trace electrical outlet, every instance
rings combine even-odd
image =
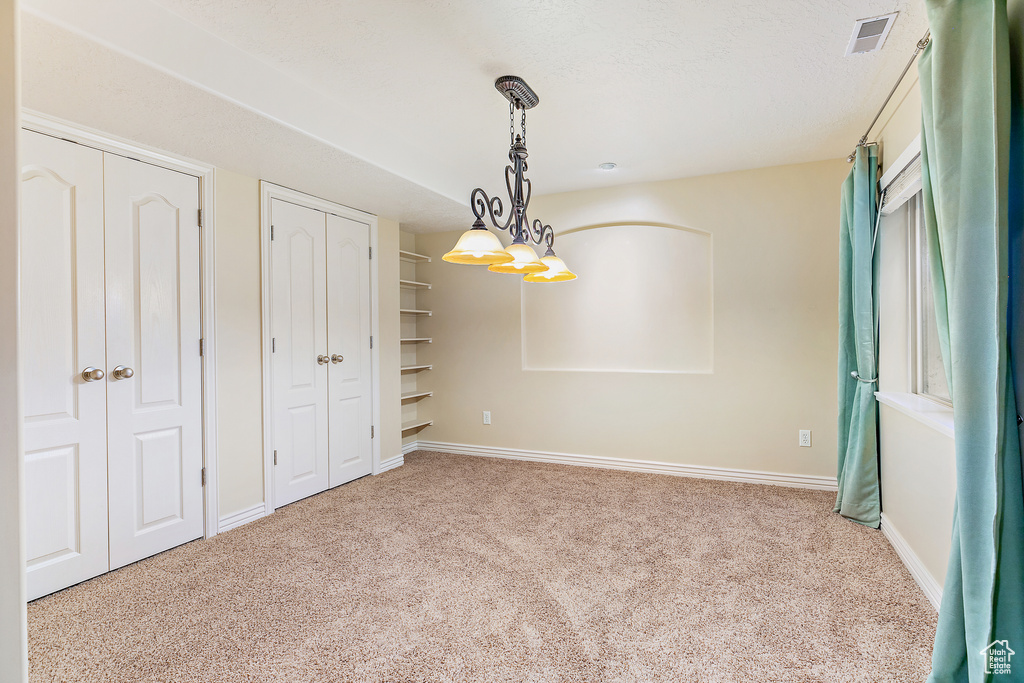
[[[811,430],[799,430],[799,447],[811,447]]]
[[[489,411],[483,411],[483,424],[486,425],[490,425],[491,423],[491,412]]]

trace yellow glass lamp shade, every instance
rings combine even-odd
[[[553,251],[549,248],[541,261],[548,267],[547,271],[529,274],[524,277],[524,281],[529,282],[538,283],[561,282],[576,279],[577,275],[571,272],[560,258],[555,255]]]
[[[514,243],[505,250],[514,259],[509,262],[489,266],[488,270],[493,272],[523,275],[533,273],[539,273],[547,270],[548,266],[541,262],[536,253],[529,245],[521,243]]]
[[[478,220],[472,229],[464,233],[458,241],[453,250],[443,255],[442,259],[447,262],[459,264],[480,265],[486,265],[506,263],[512,261],[514,257],[506,251],[496,236],[483,227],[483,223]]]

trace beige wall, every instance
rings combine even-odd
[[[27,679],[26,597],[24,572],[25,552],[22,516],[23,487],[18,352],[18,285],[19,281],[18,216],[19,168],[17,156],[20,110],[18,51],[18,19],[17,2],[2,0],[0,6],[0,301],[0,374],[4,379],[0,400],[0,490],[0,681],[16,683]]]
[[[901,535],[939,586],[944,584],[951,542],[956,483],[955,450],[953,439],[929,426],[886,405],[880,405],[880,451],[882,486],[882,508],[888,524]]]
[[[216,339],[219,515],[225,517],[263,502],[262,398],[261,290],[259,181],[255,179],[218,168],[215,172],[216,291]]]
[[[378,218],[378,246],[377,250],[379,287],[380,379],[381,417],[378,429],[380,437],[380,456],[382,461],[401,454],[401,377],[399,369],[401,352],[399,340],[399,305],[400,291],[398,285],[399,275],[399,223],[388,219]]]
[[[834,477],[836,458],[836,381],[839,189],[849,167],[842,161],[830,161],[539,197],[531,205],[531,215],[564,230],[603,223],[628,222],[662,223],[705,230],[713,235],[714,303],[714,373],[702,375],[522,371],[519,277],[488,273],[485,268],[445,264],[439,257],[455,243],[459,232],[416,235],[417,250],[434,258],[419,268],[434,287],[420,296],[435,314],[420,325],[435,342],[421,350],[422,361],[435,363],[435,371],[421,375],[421,389],[435,390],[435,397],[421,403],[420,418],[436,421],[422,436],[424,440]],[[813,430],[812,448],[797,447],[799,429]],[[492,410],[492,426],[482,426],[481,410]],[[560,253],[571,266],[571,254]]]
[[[911,70],[881,117],[876,127],[877,133],[871,137],[880,144],[883,174],[892,164],[921,132],[921,108],[920,87],[915,68]]]
[[[262,424],[261,270],[260,257],[260,192],[258,179],[217,168],[215,175],[216,282],[217,388],[219,517],[224,517],[264,502]],[[398,320],[398,222],[379,217],[377,253],[378,266],[381,378],[381,420],[378,426],[382,460],[401,453]]]

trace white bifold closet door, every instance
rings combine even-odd
[[[107,525],[107,406],[105,381],[85,381],[81,373],[88,368],[106,368],[103,226],[103,152],[35,133],[22,134],[21,217],[21,310],[20,351],[23,380],[25,508],[28,598],[33,599],[105,572],[109,569]]]
[[[274,449],[276,453],[274,504],[280,507],[328,488],[328,363],[322,360],[327,357],[325,226],[325,213],[274,199],[271,208],[274,234],[272,242],[273,318],[273,346],[272,352]]]
[[[271,200],[272,353],[271,357],[273,426],[275,458],[275,506],[281,506],[371,473],[372,468],[371,413],[372,381],[370,355],[369,225],[280,200]]]
[[[369,228],[367,224],[334,215],[327,215],[327,300],[328,344],[331,356],[329,375],[329,455],[330,486],[337,486],[372,472],[372,444],[370,428],[372,421],[371,395],[372,391],[370,338],[369,245]]]
[[[105,155],[105,179],[109,520],[111,569],[118,567],[203,536],[201,340],[199,191],[198,178],[115,155]],[[118,381],[115,368],[132,367],[132,378]]]
[[[22,373],[24,377],[27,573],[30,600],[203,535],[199,253],[199,187],[197,178],[27,131],[23,135],[21,236]]]

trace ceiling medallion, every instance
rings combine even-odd
[[[521,78],[514,76],[502,76],[495,81],[495,87],[510,102],[510,164],[505,169],[505,180],[511,207],[509,215],[503,222],[504,207],[500,197],[490,197],[479,187],[471,192],[471,208],[475,217],[472,228],[463,234],[453,249],[442,257],[444,261],[461,264],[486,265],[493,272],[523,275],[525,281],[543,283],[573,280],[577,277],[553,251],[554,233],[551,227],[539,220],[529,221],[527,211],[532,193],[532,182],[524,176],[527,169],[526,126],[526,110],[539,104],[539,97]],[[494,229],[508,230],[513,239],[508,249],[503,248],[496,235],[488,230],[483,220],[485,214]],[[546,253],[539,259],[530,242],[546,245]],[[516,133],[516,118],[514,113],[521,110],[520,133]]]

